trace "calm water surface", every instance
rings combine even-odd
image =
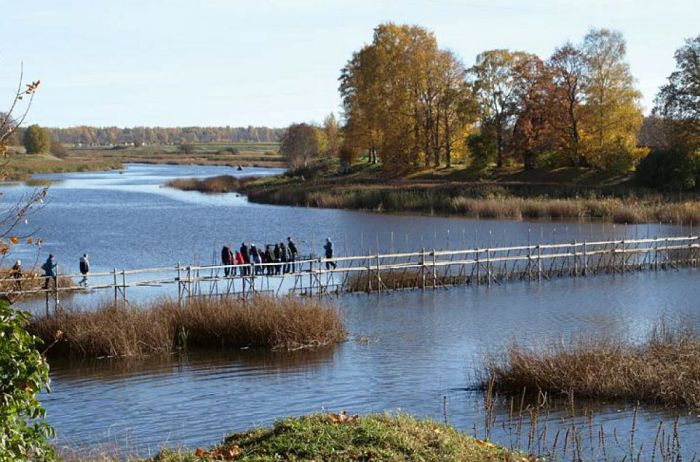
[[[191,354],[186,357],[153,359],[135,362],[52,363],[52,393],[43,397],[49,421],[56,427],[59,439],[81,444],[112,442],[146,453],[166,444],[209,445],[228,432],[268,423],[282,416],[343,409],[353,413],[403,410],[416,415],[444,419],[464,430],[482,432],[483,410],[481,393],[470,391],[485,352],[498,352],[511,340],[535,344],[572,336],[606,334],[639,337],[661,316],[696,327],[700,326],[698,270],[678,271],[495,286],[489,289],[468,287],[432,292],[403,292],[380,296],[349,295],[334,300],[354,338],[334,349],[290,354],[247,350]],[[80,253],[89,252],[95,270],[156,266],[195,261],[210,263],[224,242],[239,245],[242,240],[266,244],[294,235],[305,253],[319,252],[322,238],[333,237],[339,254],[383,250],[473,246],[476,242],[495,245],[527,242],[673,234],[689,231],[667,226],[614,226],[610,224],[478,221],[456,218],[422,217],[256,205],[234,194],[212,196],[160,187],[168,178],[239,173],[223,167],[129,165],[126,172],[86,173],[48,176],[59,181],[51,187],[46,206],[31,216],[25,231],[33,230],[46,242],[37,257],[36,248],[20,247],[17,254],[30,261],[53,252],[66,267],[76,263]],[[626,435],[631,427],[632,406],[597,405],[593,420],[611,432]],[[637,440],[653,440],[659,420],[672,421],[676,415],[645,407],[640,411]],[[700,444],[700,418],[685,414],[680,419],[683,450],[690,455]],[[16,186],[3,189],[7,201],[27,193],[30,188]],[[495,428],[493,438],[507,445],[513,440],[504,429]],[[244,174],[270,174],[276,171],[248,169]],[[499,421],[506,410],[497,410]],[[146,291],[133,296],[147,297]]]

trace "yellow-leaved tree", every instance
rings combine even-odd
[[[643,117],[639,102],[642,94],[635,88],[635,81],[625,60],[626,44],[620,32],[603,29],[589,31],[584,39],[581,50],[586,69],[583,85],[584,104],[582,108],[580,149],[589,165],[603,170],[623,173],[630,170],[648,151],[646,149],[637,147],[636,138],[642,123]]]

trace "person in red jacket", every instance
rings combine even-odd
[[[242,254],[240,251],[236,251],[235,254],[234,261],[235,259],[235,265],[239,266],[246,265],[247,263],[244,259]],[[244,276],[245,274],[244,268],[241,268],[241,276]],[[235,269],[234,267],[234,271],[235,273]]]

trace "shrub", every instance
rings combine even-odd
[[[488,165],[495,161],[497,150],[495,138],[488,131],[483,134],[472,134],[467,137],[467,145],[471,154],[472,161],[471,165],[474,170],[480,171],[486,169]]]
[[[67,157],[68,153],[67,149],[59,141],[53,140],[50,144],[50,149],[49,149],[51,154],[59,158],[63,158]]]
[[[0,301],[0,460],[29,460],[44,461],[53,460],[53,451],[47,440],[53,436],[53,429],[42,420],[46,414],[37,399],[37,394],[44,388],[48,389],[49,380],[48,365],[37,348],[40,339],[29,334],[24,327],[29,319],[30,314],[12,309],[7,301]]]
[[[635,178],[641,185],[653,188],[684,190],[692,189],[697,186],[700,172],[700,151],[693,152],[677,149],[669,150],[656,150],[640,161],[637,167]]]
[[[188,143],[181,143],[178,148],[179,152],[186,154],[190,154],[194,153],[195,149],[195,145]]]
[[[35,124],[28,127],[25,132],[23,144],[28,154],[44,153],[49,151],[50,143],[50,136],[48,130],[43,128]]]

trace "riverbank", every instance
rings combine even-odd
[[[228,144],[204,143],[189,145],[186,150],[177,145],[171,145],[163,146],[157,145],[137,147],[109,148],[75,148],[68,150],[68,159],[99,159],[106,162],[115,161],[123,163],[132,163],[184,165],[223,166],[237,168],[257,167],[262,168],[286,168],[286,163],[278,151],[278,143],[234,143]]]
[[[328,171],[288,174],[256,179],[241,179],[218,177],[217,182],[184,180],[168,183],[171,187],[204,192],[240,192],[253,202],[283,205],[390,212],[407,212],[431,215],[459,216],[481,219],[500,219],[601,220],[619,223],[651,223],[700,224],[700,200],[692,194],[664,194],[635,187],[628,178],[604,178],[591,171],[577,171],[534,172],[528,177],[521,173],[495,176],[486,181],[472,181],[465,175],[426,172],[404,179],[385,178],[375,167],[364,167],[345,175],[337,175]],[[556,181],[545,182],[546,177]]]
[[[517,344],[511,345],[503,355],[489,358],[486,365],[484,388],[494,387],[500,392],[518,394],[526,390],[532,393],[545,392],[550,394],[598,400],[618,400],[662,405],[687,409],[694,411],[700,410],[700,337],[693,332],[670,328],[661,323],[651,331],[647,338],[641,343],[611,337],[578,339],[569,344],[561,342],[546,346],[529,348]]]
[[[452,427],[427,420],[420,421],[406,415],[375,414],[364,416],[352,416],[328,413],[295,418],[287,418],[275,422],[272,427],[256,429],[227,436],[222,443],[209,449],[181,450],[164,450],[154,457],[141,462],[174,462],[228,460],[242,462],[285,461],[317,461],[350,462],[359,461],[396,462],[414,460],[433,462],[531,461],[536,459],[509,451],[489,442],[476,439],[456,430]],[[115,460],[107,455],[83,457],[70,455],[62,459],[69,462],[77,462],[87,460]]]
[[[340,314],[330,306],[314,300],[294,298],[276,298],[260,296],[250,300],[195,298],[181,308],[175,300],[163,299],[146,306],[102,306],[93,311],[77,311],[65,310],[54,316],[33,317],[27,327],[28,332],[39,337],[45,345],[52,345],[58,331],[62,333],[62,340],[51,347],[48,353],[49,357],[101,358],[106,357],[139,357],[162,354],[170,354],[178,350],[191,350],[199,348],[223,348],[260,347],[275,350],[291,350],[332,345],[345,340],[346,334]]]
[[[60,158],[47,154],[30,155],[20,154],[14,154],[8,157],[2,169],[2,175],[0,181],[23,181],[30,180],[31,176],[35,174],[62,173],[74,172],[103,171],[114,170],[123,168],[123,163],[118,159],[114,159],[83,157],[78,157]]]
[[[107,148],[66,148],[64,155],[59,157],[49,154],[26,155],[20,147],[14,147],[4,167],[0,181],[25,181],[30,179],[32,175],[37,174],[102,171],[121,169],[127,163],[183,165],[222,166],[237,168],[259,167],[264,168],[283,168],[287,165],[279,153],[277,143],[242,143],[222,144],[209,143],[191,145],[185,153],[178,145]]]

